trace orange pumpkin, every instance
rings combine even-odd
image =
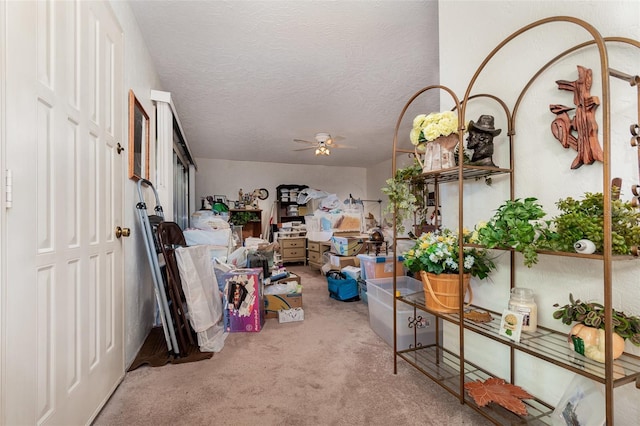
[[[603,329],[599,329],[581,324],[577,324],[571,330],[569,334],[569,343],[572,349],[590,359],[603,363],[605,362],[605,338]],[[623,338],[617,334],[613,332],[613,359],[620,357],[624,350],[625,343]]]

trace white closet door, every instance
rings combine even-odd
[[[6,333],[2,348],[5,362],[2,381],[4,386],[2,424],[39,424],[78,425],[90,422],[124,376],[122,242],[114,237],[114,228],[122,223],[123,166],[127,153],[118,154],[117,144],[126,145],[123,139],[123,34],[106,1],[6,1],[6,166],[13,172],[13,206],[6,211],[6,275],[3,319]]]

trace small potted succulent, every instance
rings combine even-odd
[[[569,334],[569,344],[574,350],[590,359],[603,363],[605,359],[605,344],[604,333],[605,323],[604,319],[605,309],[602,304],[594,302],[583,302],[569,294],[569,303],[561,307],[558,303],[553,306],[558,308],[553,314],[554,318],[560,320],[567,325],[575,324]],[[635,346],[640,346],[640,317],[627,315],[623,312],[612,309],[613,332],[613,359],[617,358],[624,352],[624,340],[629,339]]]

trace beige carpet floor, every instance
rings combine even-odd
[[[329,299],[325,277],[302,265],[287,267],[302,277],[305,321],[281,324],[275,319],[268,319],[263,330],[257,333],[231,333],[226,340],[224,349],[207,360],[183,364],[170,364],[160,367],[144,366],[127,373],[123,381],[95,421],[95,425],[398,425],[486,425],[490,422],[400,359],[397,374],[393,374],[393,350],[369,328],[367,305],[362,302],[345,303]]]

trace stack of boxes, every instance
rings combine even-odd
[[[331,238],[330,261],[331,269],[340,270],[348,266],[359,267],[359,261],[357,255],[363,250],[364,240],[368,237],[358,235],[356,236],[334,236]]]
[[[303,319],[302,302],[302,289],[300,277],[290,272],[288,277],[278,281],[278,283],[287,284],[293,284],[296,290],[295,292],[274,293],[264,294],[265,319],[278,318],[280,322],[290,322],[296,320],[298,321]]]

